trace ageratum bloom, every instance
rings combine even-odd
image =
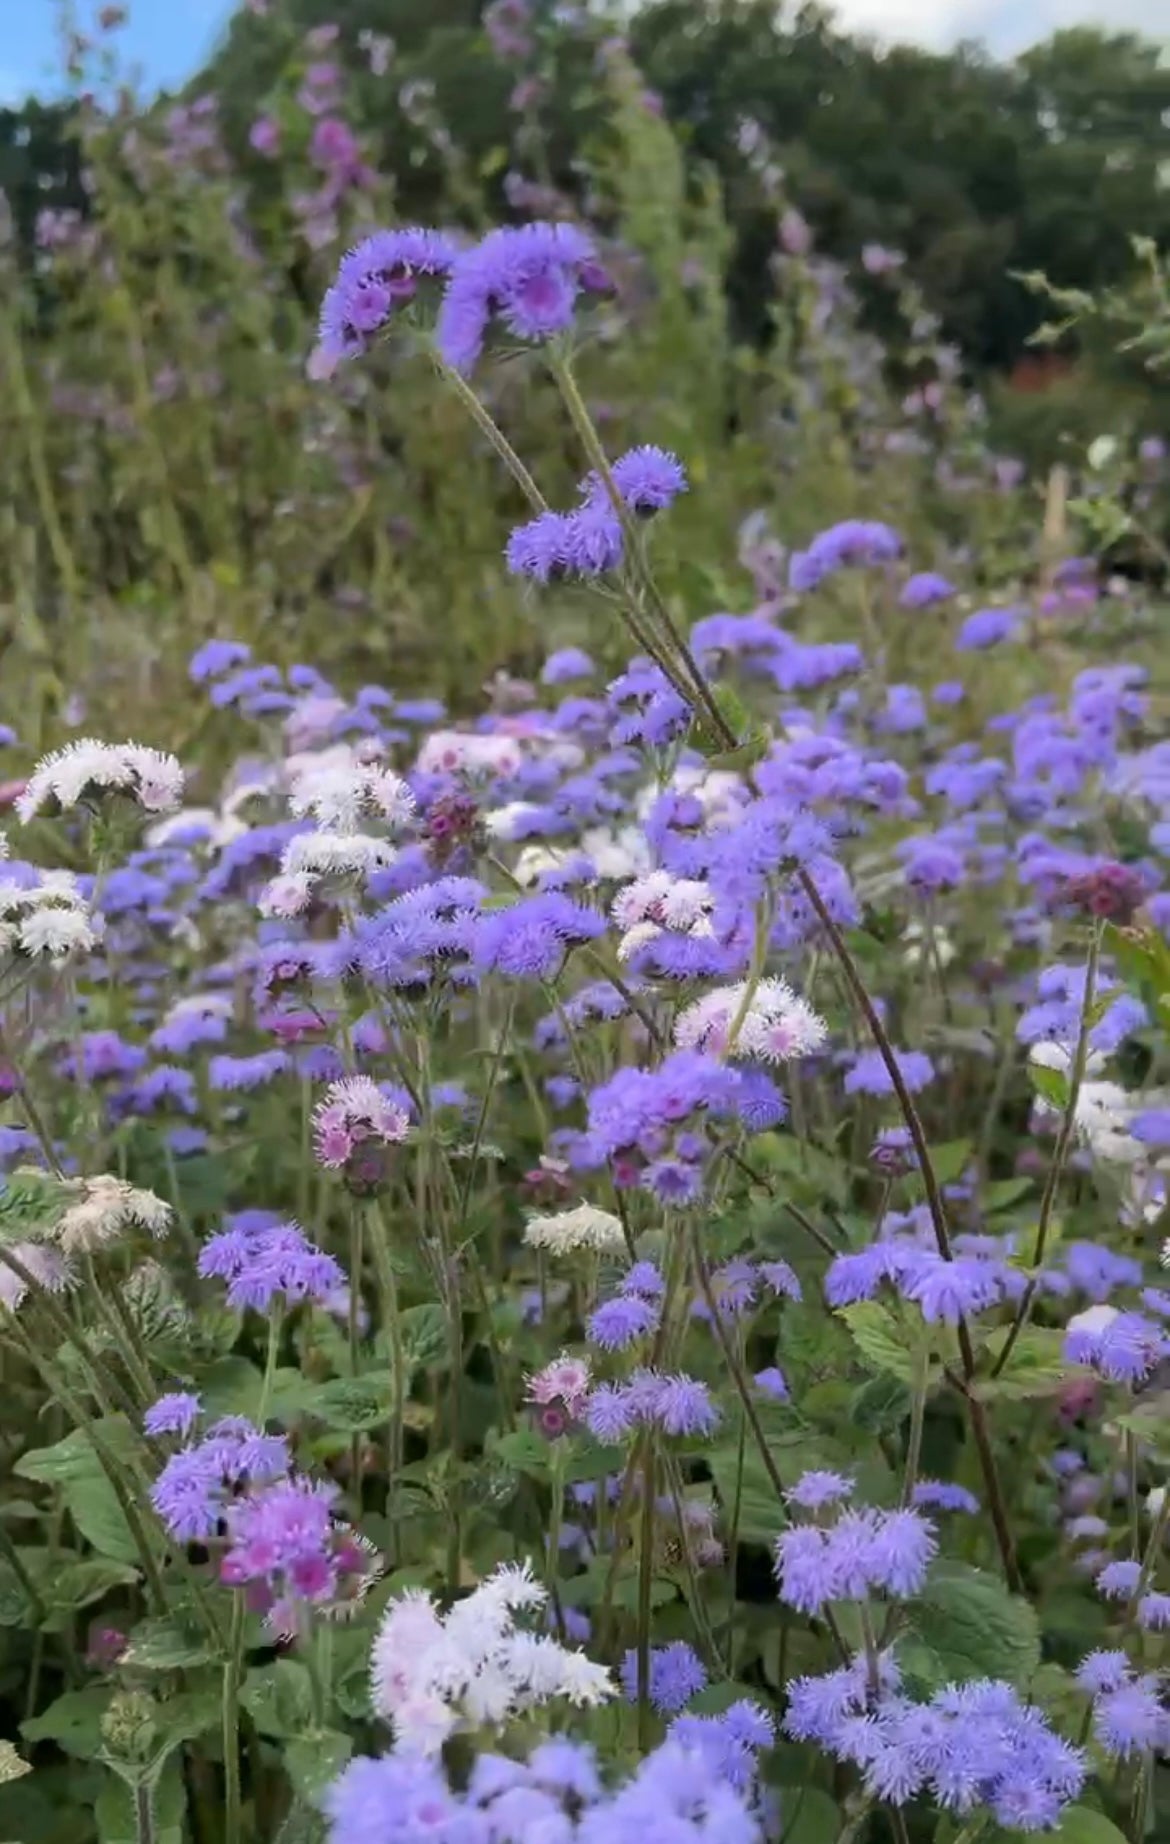
[[[693,1647],[684,1641],[676,1641],[664,1646],[652,1648],[649,1655],[648,1696],[653,1707],[663,1714],[673,1714],[682,1709],[689,1700],[706,1686],[708,1679],[706,1670]],[[630,1649],[624,1656],[621,1673],[623,1690],[629,1702],[637,1701],[639,1693],[638,1653]]]
[[[205,1244],[198,1259],[198,1272],[203,1278],[218,1277],[228,1281],[227,1302],[235,1310],[250,1308],[266,1313],[279,1297],[289,1305],[307,1300],[324,1302],[346,1279],[335,1259],[310,1243],[296,1224],[291,1222],[251,1230],[238,1226],[218,1233]]]
[[[337,277],[323,299],[320,317],[318,354],[321,369],[326,372],[366,351],[377,334],[383,330],[395,310],[413,301],[422,280],[447,277],[456,262],[456,248],[437,231],[412,227],[375,232],[350,250],[341,260]]]
[[[226,1509],[236,1493],[248,1485],[261,1485],[286,1475],[291,1461],[285,1437],[264,1434],[244,1417],[227,1417],[214,1424],[202,1440],[171,1455],[151,1490],[151,1501],[171,1536],[178,1542],[206,1541],[217,1533]]]
[[[339,1489],[332,1483],[293,1477],[278,1479],[227,1505],[224,1514],[230,1544],[220,1563],[220,1579],[226,1586],[247,1588],[249,1606],[264,1615],[270,1631],[281,1638],[295,1635],[299,1628],[298,1609],[303,1605],[334,1614],[353,1609],[376,1577],[379,1561],[372,1545],[333,1515]]]
[[[453,261],[435,332],[442,358],[458,372],[469,373],[479,358],[491,322],[497,318],[511,336],[530,342],[541,342],[571,327],[577,299],[582,290],[598,291],[609,287],[591,239],[573,224],[536,221],[517,228],[498,228]]]
[[[14,805],[19,818],[26,823],[39,813],[54,816],[83,802],[92,806],[108,794],[123,795],[151,813],[170,813],[180,806],[184,783],[183,769],[173,755],[131,742],[115,746],[90,739],[79,739],[42,758]]]

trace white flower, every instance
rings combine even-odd
[[[523,1239],[527,1245],[554,1254],[564,1254],[581,1250],[591,1250],[601,1253],[622,1252],[626,1247],[620,1219],[586,1202],[573,1208],[555,1214],[528,1218]]]
[[[407,784],[396,774],[377,765],[358,762],[349,751],[345,762],[325,762],[307,766],[295,775],[289,799],[290,810],[298,817],[311,816],[322,826],[346,834],[354,833],[364,815],[379,816],[398,826],[408,821],[414,810],[414,798]]]
[[[428,736],[419,753],[417,766],[421,772],[428,774],[461,772],[507,779],[519,772],[523,757],[518,741],[510,737],[495,735],[483,735],[448,730],[434,732]]]
[[[717,1055],[736,1054],[769,1062],[787,1061],[812,1054],[824,1046],[828,1036],[826,1022],[780,978],[761,978],[748,1001],[749,983],[743,982],[708,993],[684,1010],[676,1023],[675,1042],[680,1048],[705,1050]]]
[[[641,946],[667,929],[697,938],[707,938],[713,934],[710,916],[714,906],[714,896],[708,884],[698,880],[677,879],[664,870],[656,870],[635,879],[616,895],[612,905],[613,919],[624,932],[617,949],[619,959],[626,960]]]
[[[19,931],[19,947],[32,958],[44,954],[56,962],[73,953],[86,952],[96,945],[100,932],[91,916],[82,908],[46,902],[33,910],[22,920]]]
[[[272,917],[291,918],[301,913],[308,907],[311,900],[314,880],[308,873],[301,873],[296,875],[281,875],[270,881],[258,898],[257,906],[261,914]]]
[[[649,844],[641,829],[633,826],[625,826],[616,835],[606,828],[589,828],[581,836],[581,849],[594,865],[599,879],[615,880],[644,874],[650,870],[651,856]]]
[[[533,884],[546,872],[558,869],[565,861],[564,854],[544,845],[532,844],[527,846],[520,852],[513,870],[513,876],[518,884],[527,887]]]
[[[1067,1322],[1066,1331],[1082,1331],[1091,1335],[1103,1333],[1118,1316],[1118,1309],[1107,1304],[1099,1303],[1091,1306],[1072,1316]]]
[[[527,1565],[501,1567],[441,1617],[429,1595],[410,1589],[389,1604],[374,1641],[371,1662],[371,1692],[375,1710],[394,1724],[396,1747],[434,1755],[457,1726],[497,1725],[560,1696],[577,1706],[599,1703],[614,1693],[609,1672],[553,1639],[516,1628],[516,1613],[543,1606],[545,1591]]]
[[[540,810],[535,803],[519,800],[491,810],[485,815],[484,822],[487,831],[491,837],[506,840],[512,838],[514,825]]]
[[[74,1284],[75,1277],[67,1261],[52,1248],[26,1242],[12,1244],[6,1252],[16,1259],[27,1272],[33,1284],[51,1292],[60,1292]],[[0,1306],[14,1313],[27,1297],[29,1286],[24,1277],[0,1260]]]
[[[41,759],[15,806],[21,820],[27,822],[44,807],[54,813],[74,807],[83,798],[109,789],[137,800],[146,811],[158,813],[172,812],[181,802],[184,783],[183,770],[174,756],[147,746],[131,743],[112,745],[89,739],[79,739]]]
[[[391,864],[396,856],[396,849],[389,841],[360,833],[318,831],[296,835],[284,849],[281,869],[287,875],[307,874],[311,877],[344,876],[366,876]]]
[[[51,1231],[52,1237],[66,1253],[93,1251],[115,1241],[127,1228],[140,1227],[157,1239],[170,1229],[173,1214],[170,1206],[154,1194],[109,1174],[80,1180],[70,1187],[77,1200],[68,1207]]]

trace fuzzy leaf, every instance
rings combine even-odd
[[[325,1730],[295,1738],[289,1742],[284,1752],[284,1764],[297,1797],[314,1806],[347,1763],[353,1751],[353,1740],[348,1736],[337,1731]]]
[[[916,1365],[909,1332],[887,1307],[876,1301],[863,1301],[841,1309],[839,1315],[845,1322],[863,1359],[871,1369],[887,1373],[906,1383],[914,1381]]]
[[[998,1378],[981,1381],[978,1386],[981,1396],[1012,1400],[1037,1398],[1057,1393],[1073,1368],[1063,1357],[1064,1333],[1054,1328],[1027,1327],[1016,1341],[1004,1370]],[[992,1357],[1001,1349],[1008,1334],[1004,1332],[994,1344],[988,1342],[987,1351]]]
[[[95,1758],[104,1744],[100,1724],[113,1694],[107,1687],[65,1692],[39,1716],[21,1724],[21,1733],[28,1742],[53,1741],[68,1754],[83,1759]]]
[[[73,1611],[100,1599],[114,1587],[135,1584],[139,1574],[132,1566],[105,1558],[88,1558],[68,1563],[54,1573],[47,1572],[41,1584],[42,1594],[54,1611]]]
[[[1023,1598],[1011,1595],[997,1578],[964,1564],[947,1560],[935,1563],[908,1617],[912,1636],[902,1655],[906,1670],[933,1685],[985,1676],[1001,1677],[1016,1685],[1025,1685],[1040,1664],[1039,1624],[1035,1610]]]
[[[1124,1834],[1102,1813],[1088,1806],[1074,1805],[1066,1808],[1058,1825],[1046,1834],[1052,1844],[1125,1844]]]
[[[140,1844],[144,1834],[152,1837],[156,1844],[182,1844],[186,1795],[180,1764],[172,1759],[164,1767],[149,1795],[152,1824],[148,1834],[139,1826],[135,1803],[135,1792],[125,1781],[109,1774],[96,1801],[95,1814],[100,1844]]]
[[[196,1633],[174,1618],[158,1618],[142,1622],[131,1632],[129,1648],[121,1662],[138,1670],[179,1670],[208,1662],[212,1656],[205,1643]]]
[[[311,1719],[311,1695],[309,1674],[303,1665],[293,1659],[278,1659],[274,1663],[248,1672],[241,1691],[241,1701],[262,1734],[279,1739],[304,1733]]]

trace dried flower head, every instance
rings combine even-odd
[[[74,1199],[48,1234],[66,1254],[94,1252],[117,1240],[131,1229],[143,1229],[156,1238],[165,1235],[171,1226],[173,1213],[170,1205],[149,1191],[135,1187],[111,1174],[72,1181],[69,1190]]]
[[[586,1250],[601,1253],[616,1253],[624,1251],[626,1245],[620,1220],[615,1216],[589,1203],[582,1203],[570,1209],[553,1214],[528,1218],[523,1238],[527,1245],[552,1254],[565,1254]]]

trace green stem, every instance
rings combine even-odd
[[[149,1777],[144,1776],[134,1783],[133,1794],[136,1844],[155,1844],[156,1839],[153,1783]]]
[[[650,1697],[651,1627],[656,1470],[654,1445],[651,1437],[645,1444],[642,1473],[642,1512],[639,1557],[636,1648],[637,1662],[637,1722],[639,1747],[643,1754],[649,1752],[653,1741],[653,1709]]]
[[[239,1696],[242,1676],[246,1609],[243,1594],[237,1589],[234,1595],[227,1655],[223,1677],[223,1741],[225,1788],[224,1844],[242,1844],[242,1808],[240,1762],[240,1709]]]
[[[929,1349],[924,1349],[919,1355],[912,1398],[910,1428],[900,1502],[903,1508],[910,1507],[919,1469],[925,1414],[925,1406],[929,1383]]]
[[[548,511],[548,505],[527,468],[479,398],[460,373],[443,359],[433,346],[431,355],[439,376],[454,393],[521,489],[534,511],[539,514]]]
[[[267,1418],[275,1377],[283,1319],[280,1308],[273,1309],[268,1321],[265,1365],[256,1417],[256,1426],[263,1431]]]
[[[389,1231],[380,1203],[372,1206],[373,1223],[371,1241],[382,1316],[388,1340],[391,1364],[391,1409],[387,1439],[387,1479],[385,1513],[389,1530],[389,1563],[394,1568],[400,1560],[398,1485],[403,1463],[406,1374],[396,1278],[389,1250]]]
[[[693,1219],[690,1228],[692,1255],[696,1276],[710,1315],[711,1323],[736,1388],[761,1459],[779,1503],[784,1506],[786,1489],[769,1447],[743,1366],[725,1327],[712,1286],[710,1273],[701,1244],[698,1221]]]
[[[563,1643],[566,1637],[563,1614],[558,1585],[560,1540],[564,1511],[565,1483],[565,1458],[562,1441],[554,1440],[552,1444],[551,1463],[551,1496],[545,1578],[549,1601],[553,1611],[559,1637]],[[600,1482],[599,1493],[603,1488],[605,1482]]]
[[[1053,1211],[1075,1132],[1076,1112],[1087,1064],[1103,933],[1103,926],[1096,922],[1091,935],[1076,1047],[1070,1073],[1067,1098],[1041,1199],[1028,1280],[1018,1305],[1013,1323],[991,1373],[994,1379],[1001,1374],[1019,1337],[1029,1320],[1039,1280],[1039,1269],[1044,1257]]]
[[[350,1214],[348,1340],[351,1377],[356,1380],[359,1373],[361,1294],[361,1282],[363,1267],[363,1218],[360,1209],[353,1207]],[[363,1438],[359,1430],[352,1434],[350,1455],[351,1483],[355,1503],[360,1510],[362,1500],[362,1470]]]

